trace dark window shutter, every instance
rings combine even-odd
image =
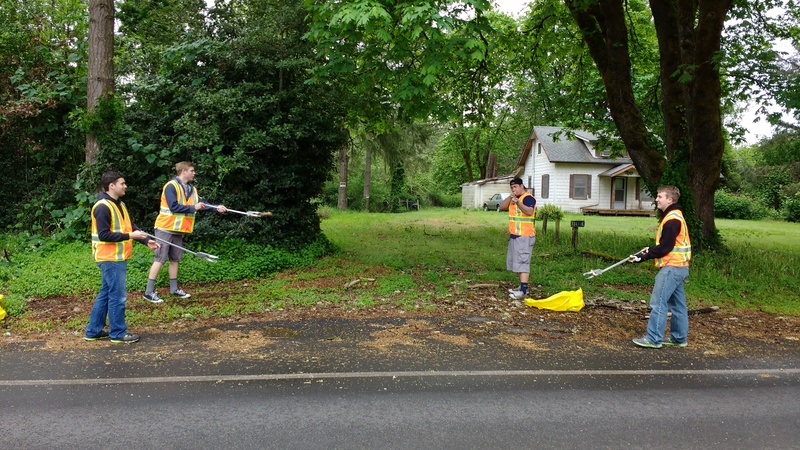
[[[592,176],[590,175],[585,175],[586,179],[586,198],[589,199],[591,198],[591,186]]]
[[[575,175],[570,175],[569,186],[569,198],[574,198],[574,179]]]

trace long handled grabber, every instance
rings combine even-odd
[[[608,271],[627,262],[633,262],[637,261],[637,258],[641,258],[642,256],[641,252],[631,255],[626,258],[615,263],[610,266],[603,269],[598,269],[592,270],[588,272],[583,273],[587,280],[601,275],[607,271]]]
[[[251,217],[268,217],[272,216],[272,212],[245,211],[240,211],[228,208],[227,211]],[[217,208],[217,205],[207,205],[211,208]]]
[[[162,239],[148,233],[144,233],[149,237],[158,241],[180,249],[197,257],[205,260],[211,262],[217,262],[220,257],[202,252],[194,252],[182,247],[175,244]]]

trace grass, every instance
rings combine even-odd
[[[496,298],[503,298],[505,289],[516,284],[516,277],[504,269],[507,240],[506,216],[502,213],[439,208],[429,208],[422,211],[392,214],[333,211],[322,223],[323,231],[336,249],[335,254],[325,256],[312,252],[300,255],[228,243],[201,251],[221,254],[221,263],[211,264],[187,255],[181,266],[181,279],[197,294],[209,300],[201,304],[196,298],[163,303],[157,307],[128,307],[128,321],[131,326],[198,320],[209,317],[235,317],[257,311],[327,307],[355,310],[387,306],[415,310],[432,310],[468,291],[471,284],[497,284]],[[694,255],[686,288],[691,308],[715,305],[731,308],[744,308],[789,315],[800,315],[800,224],[770,221],[717,220],[717,225],[728,248],[723,253],[705,252]],[[544,234],[539,221],[531,269],[531,283],[538,298],[581,287],[588,299],[608,298],[630,300],[648,300],[655,273],[652,263],[623,265],[589,281],[582,274],[592,269],[604,268],[653,242],[657,220],[647,217],[567,216],[562,220],[557,244],[554,222],[550,222]],[[88,308],[98,287],[99,278],[86,242],[52,246],[40,251],[17,251],[11,261],[0,264],[1,293],[7,294],[3,305],[16,322],[14,326],[32,330],[46,330],[58,325],[47,319],[37,321],[26,316],[24,306],[29,298],[69,296],[84,298]],[[137,245],[129,263],[128,278],[132,299],[141,294],[152,257],[145,247]],[[585,227],[579,229],[575,249],[572,244],[571,220],[585,220]],[[69,327],[83,328],[85,318],[69,318]],[[611,260],[585,255],[584,250],[610,255]],[[164,269],[158,284],[162,290],[166,284]],[[357,286],[351,289],[343,287],[354,280]]]
[[[384,265],[396,270],[417,272],[420,278],[441,288],[459,281],[458,275],[447,269],[458,269],[463,282],[482,282],[503,281],[513,285],[514,276],[505,270],[506,216],[502,213],[432,208],[417,212],[400,214],[367,214],[356,212],[335,212],[322,224],[326,235],[341,251],[339,256],[371,266]],[[692,306],[724,305],[728,307],[753,309],[800,316],[800,225],[775,221],[751,221],[718,219],[716,223],[728,249],[723,253],[707,252],[695,254],[686,288]],[[626,264],[591,280],[585,280],[581,273],[611,265],[612,261],[582,256],[582,249],[610,255],[618,260],[653,243],[657,221],[651,217],[586,216],[567,214],[560,224],[559,243],[555,243],[555,222],[549,221],[546,235],[537,222],[537,237],[531,269],[531,282],[541,285],[544,294],[581,288],[586,296],[627,299],[648,299],[655,272],[651,263],[637,265]],[[576,248],[572,247],[571,220],[583,220],[586,227],[578,229]]]

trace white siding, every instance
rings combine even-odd
[[[529,175],[533,179],[532,186],[535,190],[537,201],[540,205],[549,204],[555,204],[565,211],[576,213],[583,207],[590,207],[609,208],[610,202],[610,178],[606,177],[601,178],[597,176],[614,165],[594,164],[562,163],[554,164],[549,161],[544,151],[539,152],[539,142],[534,139],[529,156],[524,165],[524,171],[521,177],[526,181]],[[574,174],[585,174],[591,176],[591,193],[590,198],[583,200],[571,199],[569,190],[570,178]],[[538,197],[541,190],[541,177],[545,174],[550,174],[549,187],[549,198],[545,199]]]
[[[471,208],[475,208],[475,197],[476,185],[462,185],[462,208],[470,209]]]
[[[462,208],[471,209],[481,209],[487,200],[496,193],[510,193],[510,187],[509,183],[512,177],[508,176],[496,180],[486,181],[479,181],[468,183],[462,185]]]

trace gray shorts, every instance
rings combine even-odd
[[[154,262],[166,262],[168,258],[171,261],[181,261],[183,256],[183,250],[163,242],[166,241],[182,247],[183,245],[183,234],[169,232],[159,229],[155,229],[154,234],[159,240],[160,247],[154,251]]]
[[[533,244],[534,246],[536,238],[535,236],[519,236],[515,238],[509,237],[507,256],[507,270],[517,273],[530,273],[530,264]]]

